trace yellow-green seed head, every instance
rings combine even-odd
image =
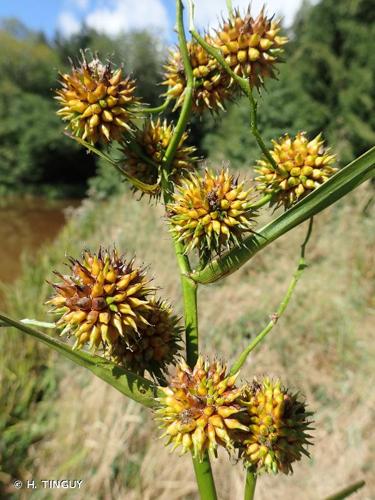
[[[82,59],[77,67],[74,63],[70,74],[60,74],[60,82],[62,89],[56,90],[57,100],[61,108],[57,113],[67,124],[67,128],[70,128],[73,134],[92,144],[100,141],[107,143],[113,140],[119,140],[123,132],[132,130],[133,109],[138,102],[135,96],[135,82],[128,77],[124,77],[122,68],[113,70],[111,63],[104,64],[95,56],[91,62],[87,61],[85,54],[82,50]]]
[[[117,342],[107,348],[104,356],[112,361],[127,368],[131,371],[143,375],[146,370],[153,376],[159,377],[165,374],[169,364],[176,364],[176,356],[179,352],[182,332],[182,328],[179,324],[179,318],[173,314],[172,308],[164,301],[152,299],[149,303],[149,308],[143,314],[148,324],[140,325],[138,331],[139,335],[130,342],[125,342],[122,337],[118,337]]]
[[[197,113],[201,113],[206,110],[216,111],[223,110],[225,101],[233,99],[234,93],[229,87],[230,78],[225,71],[224,72],[215,59],[209,54],[196,42],[189,42],[188,47],[190,61],[195,79],[195,87],[193,95],[193,112]],[[182,107],[186,93],[187,80],[181,55],[179,48],[170,51],[169,58],[165,67],[165,74],[163,84],[169,87],[165,95],[175,100],[175,109]],[[212,39],[206,35],[206,41],[212,45]]]
[[[122,151],[125,157],[122,168],[133,177],[149,185],[154,185],[160,183],[160,171],[161,163],[172,138],[174,131],[174,127],[166,121],[147,119],[144,124],[143,128],[137,130],[134,137],[129,136],[128,140],[122,142]],[[170,171],[171,180],[176,183],[190,171],[194,168],[197,159],[194,155],[196,151],[195,147],[186,145],[189,135],[185,132],[182,136],[173,160]],[[154,191],[152,191],[152,195],[156,196],[160,195],[160,187]]]
[[[159,399],[159,407],[156,411],[156,419],[161,422],[161,427],[164,431],[163,437],[167,437],[167,444],[172,444],[174,449],[181,447],[181,454],[191,451],[195,457],[201,461],[206,451],[216,456],[218,446],[224,446],[229,452],[234,448],[230,433],[236,429],[246,430],[248,428],[237,420],[237,415],[240,410],[239,399],[243,390],[235,387],[236,376],[228,376],[225,366],[216,361],[211,363],[200,357],[192,370],[183,361],[177,368],[176,374],[169,387],[163,387],[159,388],[163,394]]]
[[[287,134],[277,141],[273,141],[274,147],[270,152],[277,166],[277,171],[266,158],[258,161],[255,169],[258,175],[255,179],[258,184],[257,189],[265,193],[274,194],[272,202],[278,205],[283,205],[288,208],[329,179],[338,169],[332,166],[336,160],[336,156],[330,153],[329,148],[325,148],[321,134],[317,135],[313,140],[309,141],[304,132],[299,132],[294,139]]]
[[[241,456],[244,460],[245,464],[255,472],[282,473],[288,474],[293,472],[292,464],[301,459],[303,455],[309,456],[305,446],[311,443],[307,440],[312,437],[306,432],[311,429],[309,417],[313,414],[306,411],[305,403],[298,400],[298,394],[294,395],[283,389],[279,380],[272,381],[268,377],[259,382],[255,380],[247,391],[246,397],[243,403],[247,410],[247,418],[243,420],[249,427],[249,431],[242,433],[242,437],[239,443]]]
[[[235,12],[234,19],[225,21],[221,27],[216,31],[216,35],[213,40],[213,44],[221,51],[226,61],[234,72],[238,75],[249,80],[251,87],[259,87],[264,84],[264,79],[270,77],[274,78],[276,65],[280,60],[283,53],[283,46],[287,43],[288,39],[279,35],[280,27],[279,22],[267,18],[262,10],[256,19],[251,16],[250,7],[243,17],[237,9]]]
[[[53,311],[60,316],[56,326],[62,330],[62,334],[73,335],[77,338],[73,348],[80,349],[87,343],[94,350],[101,346],[105,349],[116,344],[120,337],[125,343],[129,343],[139,336],[139,329],[148,323],[146,315],[150,307],[149,298],[155,291],[150,286],[143,269],[135,267],[133,260],[127,262],[114,251],[110,252],[99,250],[98,254],[93,254],[87,251],[82,255],[82,262],[70,258],[70,275],[55,273],[62,281],[53,285],[56,294],[46,303],[53,306]]]
[[[251,207],[252,188],[246,189],[244,184],[224,169],[217,173],[206,170],[203,176],[191,175],[189,179],[184,180],[174,196],[174,201],[168,205],[169,219],[172,229],[178,239],[184,242],[187,253],[196,247],[203,258],[208,256],[213,252],[220,253],[223,248],[227,248],[241,241],[244,234],[251,232],[254,224],[254,217],[256,213]]]

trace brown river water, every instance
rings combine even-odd
[[[68,207],[73,207],[78,205],[80,201],[74,200],[63,200],[53,201],[40,198],[32,198],[20,199],[16,198],[11,200],[0,203],[0,283],[9,283],[15,280],[19,275],[21,268],[21,254],[26,253],[31,254],[37,250],[42,244],[52,240],[63,226],[66,220],[65,212]]]

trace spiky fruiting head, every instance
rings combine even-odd
[[[251,199],[252,189],[246,189],[244,184],[224,169],[217,173],[206,170],[204,176],[192,175],[179,186],[172,202],[168,206],[169,218],[173,231],[178,239],[184,242],[187,251],[197,248],[202,257],[207,256],[213,252],[220,253],[223,247],[229,247],[239,242],[245,233],[251,231],[256,213],[251,207]]]
[[[116,344],[120,337],[125,343],[133,341],[142,325],[149,325],[145,316],[149,308],[149,298],[155,290],[151,287],[143,269],[135,267],[134,260],[127,261],[114,250],[112,252],[100,250],[97,255],[86,251],[82,257],[82,261],[70,259],[70,273],[66,275],[55,273],[62,281],[53,285],[56,294],[46,303],[53,306],[53,311],[60,316],[57,322],[57,327],[62,329],[62,334],[74,335],[76,339],[74,348],[80,349],[86,343],[94,350],[100,346],[107,348]]]
[[[78,65],[73,64],[71,74],[60,74],[60,82],[62,89],[56,90],[57,100],[61,108],[57,113],[67,124],[67,128],[70,128],[73,134],[92,144],[101,141],[107,143],[113,140],[119,140],[123,132],[132,129],[131,120],[133,116],[133,111],[138,101],[135,95],[135,82],[129,77],[124,77],[122,68],[114,70],[111,63],[103,64],[95,55],[89,63],[83,50],[82,57]]]
[[[262,10],[256,19],[251,16],[249,8],[246,14],[242,16],[237,9],[233,19],[224,22],[216,32],[216,36],[213,39],[213,45],[220,49],[226,61],[235,73],[242,77],[247,78],[252,87],[259,87],[264,84],[264,79],[270,77],[275,77],[275,64],[279,62],[283,52],[283,46],[287,43],[288,39],[279,35],[280,29],[279,22],[267,18]]]
[[[172,308],[164,301],[152,299],[149,303],[149,309],[143,313],[143,314],[149,325],[140,325],[138,332],[138,336],[130,342],[125,342],[123,338],[119,337],[116,342],[106,350],[105,356],[112,361],[127,368],[131,371],[143,375],[146,370],[153,376],[159,377],[165,374],[169,364],[176,364],[176,357],[180,349],[180,345],[182,333],[182,329],[179,323],[179,318],[173,312]]]
[[[277,166],[277,171],[266,158],[258,161],[255,169],[259,176],[255,179],[258,183],[258,189],[266,193],[274,194],[272,202],[287,208],[328,180],[338,169],[331,166],[336,161],[336,156],[330,153],[330,149],[325,147],[321,134],[317,135],[313,140],[309,141],[304,132],[299,132],[294,139],[287,134],[277,141],[273,141],[274,147],[270,152]]]
[[[187,44],[190,57],[190,61],[195,79],[195,87],[193,95],[193,112],[197,113],[201,113],[205,110],[218,111],[223,110],[225,101],[233,99],[234,93],[229,87],[230,79],[226,72],[222,70],[215,59],[210,55],[196,42],[191,42]],[[169,58],[165,67],[165,75],[163,85],[167,85],[168,89],[165,95],[175,100],[175,109],[182,107],[186,92],[187,81],[180,50],[177,48],[170,51]],[[212,43],[211,37],[206,36],[206,42]]]
[[[232,430],[237,429],[247,430],[246,426],[240,423],[236,417],[241,408],[238,403],[242,390],[235,386],[236,375],[228,376],[226,366],[216,361],[212,362],[205,361],[200,356],[194,368],[190,369],[184,361],[177,368],[176,374],[169,386],[159,388],[163,394],[159,399],[159,407],[156,411],[156,419],[161,422],[161,428],[165,430],[163,437],[167,436],[167,444],[173,443],[173,450],[181,446],[181,454],[190,450],[197,459],[202,460],[206,451],[216,455],[218,445],[224,446],[230,452],[233,448],[233,444],[230,434]]]
[[[134,137],[130,137],[129,140],[122,142],[122,151],[125,157],[123,166],[124,170],[132,176],[146,184],[151,185],[157,185],[160,180],[160,170],[161,164],[174,133],[174,127],[166,121],[147,119],[144,124],[142,129],[137,130]],[[171,180],[175,183],[193,169],[197,159],[194,155],[196,151],[195,147],[187,145],[188,133],[185,132],[181,138],[174,157],[170,170]],[[154,190],[148,193],[155,196],[160,195],[160,186]]]
[[[240,453],[247,467],[251,468],[255,472],[271,472],[276,473],[281,472],[288,474],[293,472],[292,465],[295,461],[299,461],[303,455],[309,456],[305,446],[311,443],[307,440],[311,437],[308,433],[311,422],[309,418],[313,414],[306,411],[305,403],[299,400],[298,394],[291,394],[281,386],[280,381],[264,378],[261,382],[255,380],[248,389],[243,405],[247,408],[247,415],[249,427],[249,431],[243,434],[240,443]]]

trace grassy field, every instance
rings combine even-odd
[[[370,186],[362,186],[359,190],[316,218],[313,237],[307,251],[308,268],[305,272],[287,311],[263,345],[254,354],[241,374],[245,380],[265,373],[280,377],[290,386],[301,391],[316,414],[315,446],[311,449],[312,459],[297,463],[293,477],[262,477],[258,484],[258,499],[320,499],[363,477],[368,485],[352,498],[370,500],[375,489],[373,470],[374,451],[371,436],[374,422],[371,410],[374,406],[374,355],[371,335],[374,330],[375,308],[375,232],[374,213],[363,215],[362,210],[370,196]],[[84,486],[73,498],[170,500],[198,498],[189,457],[172,457],[157,438],[159,434],[150,414],[83,370],[56,356],[15,331],[2,331],[0,338],[0,424],[2,463],[0,477],[5,495],[13,494],[6,487],[12,477],[84,479]],[[115,243],[120,250],[132,255],[136,252],[138,262],[149,264],[156,283],[181,313],[181,301],[177,271],[169,235],[163,223],[163,210],[126,195],[102,204],[87,201],[75,212],[57,240],[33,259],[25,259],[23,277],[7,292],[9,312],[18,317],[47,318],[42,302],[50,291],[45,279],[52,279],[52,269],[61,269],[65,254],[77,256],[82,248]],[[199,289],[202,352],[232,360],[267,322],[282,298],[297,264],[300,246],[306,227],[301,227],[284,236],[258,255],[238,272],[223,282]],[[222,500],[236,500],[242,497],[243,470],[240,464],[229,465],[223,452],[213,467]],[[23,491],[13,498],[51,499],[49,490]],[[72,498],[71,494],[56,489],[53,498]]]

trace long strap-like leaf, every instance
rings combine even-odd
[[[212,261],[200,271],[191,274],[191,278],[198,283],[207,284],[214,282],[237,270],[257,253],[272,242],[298,225],[317,214],[353,190],[366,180],[375,176],[375,146],[341,170],[321,186],[279,217],[253,235],[244,240],[242,244]]]
[[[86,368],[128,397],[147,407],[153,407],[155,404],[155,397],[157,397],[157,388],[152,382],[134,374],[98,356],[92,355],[84,351],[73,351],[70,346],[50,336],[33,329],[0,313],[0,321],[5,324],[15,328],[24,333],[33,337],[77,364]]]

